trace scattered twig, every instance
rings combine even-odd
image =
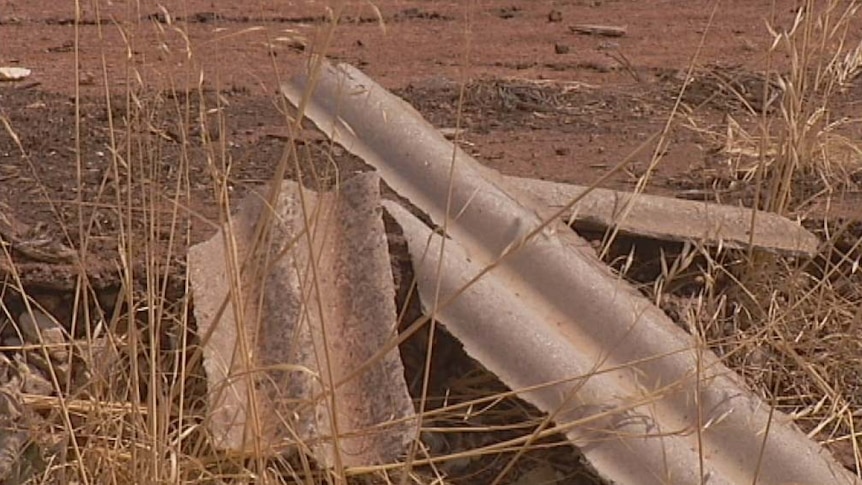
[[[627,31],[627,26],[621,26],[623,27],[586,24],[578,24],[570,26],[570,31],[574,33],[586,35],[597,35],[609,37],[621,37],[625,35]]]

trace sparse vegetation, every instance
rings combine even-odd
[[[408,386],[422,412],[422,439],[403,462],[360,469],[322,468],[315,463],[306,443],[296,443],[292,453],[275,455],[257,445],[247,452],[228,452],[214,448],[208,430],[207,386],[201,345],[208,337],[196,331],[184,252],[227,222],[238,199],[259,183],[289,177],[315,189],[329,189],[363,164],[306,127],[279,96],[247,98],[247,88],[233,83],[231,73],[198,65],[215,43],[231,43],[269,51],[271,79],[259,79],[268,94],[276,92],[285,50],[325,53],[355,61],[340,39],[346,25],[373,24],[398,37],[387,21],[459,21],[465,39],[449,39],[453,49],[470,50],[476,4],[459,5],[447,14],[415,11],[396,17],[375,2],[337,4],[319,16],[218,31],[209,41],[195,42],[189,24],[219,21],[219,15],[195,17],[180,6],[145,16],[141,5],[127,8],[128,19],[114,19],[93,6],[94,37],[85,40],[101,66],[100,72],[78,71],[68,106],[61,95],[0,104],[0,148],[18,162],[0,167],[0,186],[39,207],[27,213],[43,218],[52,239],[78,251],[71,261],[33,261],[3,237],[0,331],[0,415],[8,416],[23,454],[0,462],[11,469],[8,483],[540,483],[601,483],[553,424],[465,354],[457,342],[438,326],[422,330],[400,345]],[[797,219],[824,240],[817,257],[796,260],[760,252],[650,243],[604,234],[592,237],[604,259],[745,379],[765,400],[786,413],[851,469],[862,470],[858,436],[862,404],[862,217],[855,207],[862,182],[862,148],[856,116],[842,105],[860,96],[853,92],[862,63],[862,44],[853,36],[860,6],[856,1],[801,1],[791,24],[766,18],[771,42],[757,74],[761,95],[748,97],[734,75],[714,77],[715,93],[690,98],[693,79],[706,79],[710,58],[696,57],[679,84],[672,80],[657,88],[636,82],[631,92],[616,87],[593,107],[586,101],[602,88],[573,82],[473,79],[467,55],[464,79],[438,87],[402,86],[399,92],[440,127],[456,126],[461,146],[485,156],[495,149],[460,139],[461,128],[488,134],[507,124],[538,132],[565,122],[564,137],[593,124],[592,113],[638,105],[632,120],[632,139],[659,141],[651,159],[609,173],[645,192],[681,132],[705,147],[705,162],[688,181],[704,197],[721,202],[743,203]],[[399,316],[403,331],[421,316],[403,241],[390,240],[398,288]],[[69,135],[64,146],[43,146],[40,133],[26,133],[29,111],[66,117],[53,128]],[[157,44],[161,65],[183,66],[167,73],[150,69],[135,51],[145,42]],[[243,116],[282,130],[264,134],[237,131],[230,113],[244,108]],[[52,152],[70,153],[76,167],[53,174],[43,166]],[[21,324],[23,316],[53,320],[34,330],[42,344],[34,344]],[[266,271],[265,261],[236,261],[235,272],[260,276]],[[74,55],[83,49],[81,5],[76,3]],[[112,59],[104,45],[120,38],[128,58]],[[259,247],[267,245],[267,217],[259,222]],[[82,96],[81,85],[95,82],[100,96]],[[630,55],[623,78],[633,69],[649,70]],[[307,38],[292,27],[313,23]],[[26,236],[36,239],[38,228],[32,220]],[[520,140],[504,130],[502,137],[514,145]],[[516,22],[520,9],[505,10]],[[531,171],[528,160],[515,171]],[[260,6],[261,18],[275,15]]]

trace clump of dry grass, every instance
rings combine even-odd
[[[805,222],[825,239],[820,254],[809,260],[786,260],[770,254],[727,252],[715,255],[702,252],[707,263],[695,268],[705,286],[695,297],[687,299],[679,312],[692,331],[700,334],[725,361],[779,409],[791,414],[807,433],[828,445],[844,464],[862,471],[857,433],[862,403],[862,364],[859,359],[862,342],[862,275],[859,270],[862,246],[858,224],[830,217],[829,211],[821,211]],[[748,113],[727,114],[725,130],[703,129],[690,121],[690,125],[718,147],[725,160],[729,183],[751,186],[754,206],[770,211],[804,218],[814,206],[827,207],[845,191],[858,190],[862,165],[862,145],[850,135],[858,119],[835,116],[845,90],[859,74],[862,45],[848,45],[852,28],[858,18],[859,2],[802,2],[791,25],[785,28],[769,24],[773,41],[766,58],[762,100],[771,100],[771,106],[752,107]],[[780,94],[773,98],[767,92],[777,86]]]
[[[766,57],[763,106],[752,107],[761,115],[757,126],[745,128],[733,119],[729,119],[723,147],[726,153],[736,156],[733,165],[761,190],[758,206],[780,214],[798,210],[812,196],[819,196],[858,185],[858,174],[862,169],[862,151],[849,135],[849,128],[859,122],[854,118],[834,115],[842,93],[860,72],[862,44],[849,45],[851,22],[856,18],[860,6],[858,2],[823,2],[805,1],[798,9],[792,24],[786,28],[770,25],[769,30],[773,40]],[[768,93],[775,89],[779,91],[777,99]]]
[[[763,156],[758,165],[766,192],[763,205],[767,210],[782,213],[790,209],[801,184],[802,178],[813,176],[822,180],[827,191],[846,184],[852,174],[862,168],[862,153],[852,141],[840,135],[839,128],[852,120],[834,118],[832,114],[833,104],[840,91],[859,74],[859,47],[846,46],[850,26],[860,6],[857,2],[815,2],[810,0],[803,3],[789,29],[781,31],[774,27],[769,28],[773,41],[767,62],[782,52],[790,58],[789,70],[785,74],[771,73],[782,92],[779,107],[780,118],[777,123],[761,122],[760,129],[763,147],[775,147],[775,156],[769,157]]]

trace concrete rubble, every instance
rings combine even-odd
[[[397,346],[376,360],[371,359],[397,335],[393,280],[379,201],[379,180],[373,172],[352,177],[334,190],[318,194],[287,180],[281,184],[262,251],[255,248],[257,222],[269,207],[262,194],[253,194],[243,201],[228,225],[210,240],[190,248],[189,259],[197,325],[204,340],[204,363],[208,378],[213,418],[209,425],[218,447],[248,451],[260,446],[266,453],[279,453],[306,443],[321,463],[331,466],[358,466],[396,461],[414,437],[413,411]],[[344,379],[371,360],[366,370],[353,379]]]

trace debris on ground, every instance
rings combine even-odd
[[[0,67],[0,82],[5,81],[19,81],[24,79],[30,76],[32,70],[18,67],[10,67],[6,66],[4,67]]]
[[[751,247],[792,256],[813,256],[817,252],[820,242],[816,236],[798,224],[776,214],[742,207],[644,194],[640,194],[518,177],[504,177],[510,187],[527,194],[553,210],[567,209],[563,219],[572,222],[576,230],[599,231],[617,229],[620,234],[639,236],[672,241],[689,241],[706,245],[740,249]]]
[[[627,27],[584,24],[578,24],[570,26],[571,32],[580,34],[591,35],[595,35],[609,37],[621,37],[625,35],[627,31]]]
[[[13,325],[0,329],[5,336],[0,344],[12,355],[0,353],[0,483],[24,483],[31,476],[44,470],[47,465],[42,459],[41,450],[47,441],[36,432],[47,421],[26,404],[33,398],[47,398],[56,395],[56,382],[66,382],[70,375],[70,357],[67,337],[64,328],[55,318],[41,311],[35,309],[20,314]]]
[[[514,191],[499,174],[483,166],[447,140],[413,109],[352,66],[317,60],[313,85],[308,74],[297,75],[281,89],[293,106],[305,105],[305,114],[325,134],[376,169],[388,186],[428,217],[437,228],[428,226],[398,204],[387,201],[386,208],[402,227],[411,254],[425,317],[439,321],[464,344],[465,350],[521,396],[548,414],[547,426],[555,422],[603,476],[617,483],[653,485],[672,475],[674,482],[731,484],[754,480],[761,482],[859,483],[828,452],[796,428],[788,416],[771,409],[710,351],[701,349],[694,337],[681,329],[663,312],[606,267],[586,243],[553,217],[554,211]]]
[[[48,236],[43,225],[38,224],[31,226],[18,220],[6,203],[0,202],[0,245],[7,245],[13,254],[19,255],[32,261],[51,263],[73,263],[77,254],[74,250]]]
[[[249,195],[229,224],[209,240],[189,249],[190,278],[199,332],[202,337],[213,417],[209,424],[218,448],[247,450],[254,442],[270,448],[270,452],[304,442],[310,443],[318,460],[326,465],[363,466],[393,462],[405,453],[405,446],[414,440],[413,408],[397,347],[387,347],[396,335],[396,314],[392,271],[382,219],[377,175],[371,173],[354,176],[332,191],[318,194],[290,181],[282,182],[270,215],[263,193]],[[268,225],[268,236],[260,236],[257,229]],[[271,218],[264,226],[257,226],[261,218]],[[258,240],[272,241],[258,246]]]

